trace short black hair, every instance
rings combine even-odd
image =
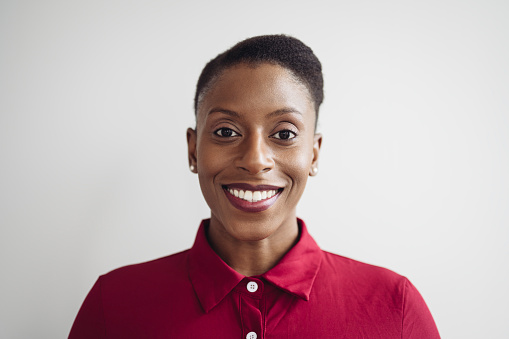
[[[249,38],[238,43],[226,51],[220,54],[207,63],[202,71],[197,84],[194,102],[195,113],[196,115],[200,98],[208,89],[212,82],[227,68],[243,63],[251,64],[270,63],[276,64],[289,70],[307,87],[314,103],[317,121],[319,108],[323,100],[323,79],[321,63],[311,49],[301,41],[291,36],[281,34],[279,35],[265,35]]]

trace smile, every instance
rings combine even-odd
[[[263,191],[255,191],[245,190],[247,191],[228,188],[228,192],[234,196],[249,202],[256,202],[267,199],[272,197],[278,192],[277,190]]]
[[[233,185],[223,186],[226,195],[231,204],[238,209],[247,212],[261,212],[271,207],[276,201],[283,189],[278,187],[265,185],[255,186],[244,184],[231,184]]]

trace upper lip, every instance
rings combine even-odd
[[[254,191],[265,191],[274,190],[278,190],[282,187],[270,185],[253,185],[245,183],[233,183],[231,184],[224,185],[222,186],[231,189],[247,190]]]

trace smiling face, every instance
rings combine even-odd
[[[276,65],[264,63],[256,66],[241,64],[225,69],[203,97],[198,105],[196,130],[188,129],[189,162],[195,167],[204,197],[211,210],[210,228],[226,237],[240,241],[254,241],[280,236],[297,231],[296,207],[305,187],[309,175],[315,174],[321,139],[320,135],[315,135],[315,109],[307,88],[286,69]]]

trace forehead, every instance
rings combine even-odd
[[[249,64],[239,64],[226,69],[214,80],[200,101],[198,108],[198,120],[203,120],[210,111],[218,107],[234,111],[238,113],[268,113],[287,108],[295,109],[305,115],[311,115],[314,122],[314,105],[307,87],[303,84],[286,68],[273,64],[264,63],[255,65]]]

